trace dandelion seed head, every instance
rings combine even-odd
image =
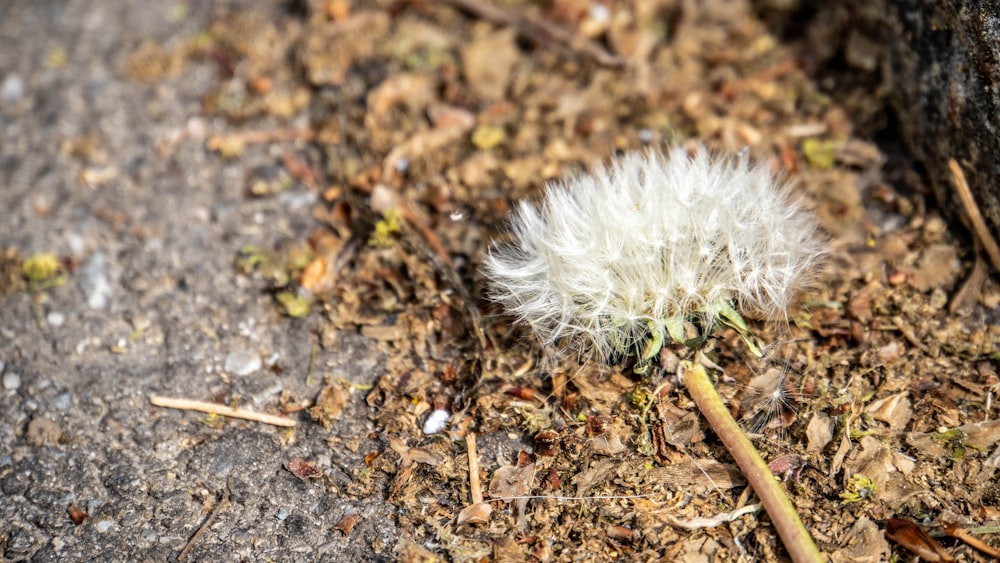
[[[746,313],[770,319],[783,319],[797,291],[805,283],[823,250],[814,220],[762,164],[753,163],[745,154],[732,158],[714,156],[702,148],[692,155],[680,147],[663,154],[658,152],[631,153],[591,173],[549,185],[540,203],[521,202],[512,216],[510,243],[492,250],[484,264],[492,298],[504,305],[517,319],[531,326],[544,345],[558,345],[603,357],[636,347],[654,331],[662,331],[666,319],[700,317],[709,323],[726,304]]]

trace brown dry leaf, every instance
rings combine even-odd
[[[324,474],[317,469],[313,463],[308,462],[301,458],[295,458],[285,463],[285,468],[298,478],[302,480],[315,479],[320,477]]]
[[[746,482],[738,466],[720,463],[714,459],[705,459],[696,459],[684,462],[653,468],[648,471],[649,478],[654,482],[668,484],[672,487],[687,488],[702,490],[721,489],[725,490],[744,485]]]
[[[874,401],[866,407],[865,412],[869,414],[875,419],[888,424],[890,428],[897,431],[905,427],[909,422],[913,414],[911,403],[908,397],[908,392],[900,392]]]
[[[498,499],[527,496],[531,489],[536,466],[532,463],[522,467],[504,466],[497,469],[488,487],[488,494],[491,498]]]
[[[828,414],[821,412],[817,412],[810,420],[806,428],[807,444],[806,452],[812,454],[819,454],[833,438],[835,427],[835,422]]]
[[[966,436],[966,444],[982,451],[988,450],[993,447],[1000,438],[1000,421],[994,420],[960,426],[956,430],[963,432]]]
[[[924,561],[950,563],[955,561],[939,542],[930,537],[919,525],[906,519],[894,518],[889,518],[886,524],[885,537],[901,546],[919,557]]]
[[[840,443],[837,450],[834,454],[831,463],[829,474],[831,477],[839,473],[846,457],[851,450],[852,444],[848,432],[843,432],[842,434]]]
[[[469,524],[484,524],[488,522],[492,512],[492,506],[486,502],[481,502],[465,507],[459,514],[456,521],[458,525]]]
[[[333,528],[342,532],[345,536],[349,535],[358,522],[360,517],[356,514],[352,513],[353,514],[346,514]]]
[[[314,421],[319,423],[323,426],[325,430],[330,430],[337,419],[341,414],[345,405],[346,405],[349,394],[340,384],[331,384],[323,388],[318,395],[314,405],[309,411],[310,415]]]
[[[860,453],[855,450],[853,457],[846,462],[843,478],[845,483],[855,474],[860,474],[870,479],[876,485],[877,497],[883,491],[891,473],[895,472],[896,468],[892,451],[882,439],[870,435],[862,437],[859,443],[861,447]]]
[[[605,432],[590,439],[590,443],[591,447],[595,453],[603,455],[615,455],[623,452],[627,449],[625,445],[614,428],[608,427]]]
[[[845,538],[840,543],[845,546],[831,554],[832,563],[864,563],[869,562],[874,563],[887,560],[890,549],[888,543],[876,524],[865,515],[857,519]]]
[[[599,483],[604,481],[612,474],[619,464],[619,462],[612,460],[601,460],[596,462],[592,462],[586,470],[582,471],[573,477],[571,481],[576,487],[576,496],[584,496],[592,488]]]
[[[462,50],[461,56],[463,67],[463,72],[473,94],[481,101],[494,101],[503,99],[513,70],[520,57],[516,42],[516,30],[510,27],[487,33]]]
[[[71,502],[71,504],[67,507],[67,511],[73,523],[78,526],[82,524],[86,519],[89,515],[77,506],[76,502]]]

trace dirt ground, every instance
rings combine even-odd
[[[991,556],[941,531],[968,530],[993,545],[1000,520],[1000,423],[996,419],[999,288],[963,233],[939,218],[917,167],[898,153],[874,82],[864,81],[877,45],[815,48],[823,34],[778,31],[746,0],[623,2],[346,1],[258,2],[14,1],[0,7],[0,555],[3,561],[380,561],[771,561],[785,558],[780,541],[741,475],[668,368],[638,376],[630,367],[575,362],[545,350],[486,299],[478,267],[489,246],[502,240],[511,202],[537,196],[546,181],[583,171],[623,151],[689,143],[731,153],[745,148],[789,180],[816,214],[829,241],[825,266],[783,327],[753,324],[768,353],[753,360],[735,333],[721,333],[707,345],[721,392],[787,490],[821,549],[835,561],[911,560],[923,544],[917,529],[936,535],[946,555],[923,552],[927,560],[986,561]],[[294,428],[151,405],[151,395],[197,400],[291,418]],[[691,352],[674,348],[660,358],[669,368]],[[434,434],[425,424],[438,415],[448,418]]]

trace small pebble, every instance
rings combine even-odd
[[[52,403],[52,405],[56,410],[65,412],[71,407],[72,403],[72,395],[68,392],[62,392],[56,396]]]
[[[224,371],[230,374],[240,376],[246,376],[259,370],[262,366],[262,361],[260,355],[251,351],[241,350],[229,352],[224,362]]]
[[[279,520],[283,521],[287,518],[289,514],[286,509],[282,508],[280,508],[277,512],[275,517]]]
[[[102,520],[94,523],[94,529],[101,533],[104,533],[111,529],[114,524],[114,522],[110,520]]]
[[[433,411],[426,420],[423,427],[423,432],[427,435],[435,434],[442,431],[446,426],[451,413],[446,410],[439,409]]]
[[[11,73],[6,76],[0,86],[0,98],[5,104],[10,103],[14,103],[20,100],[24,95],[25,88],[23,79],[17,73]]]
[[[89,307],[93,309],[104,309],[107,305],[112,294],[112,287],[107,275],[107,258],[101,253],[96,253],[87,259],[80,271],[80,286],[85,295]]]
[[[21,384],[21,379],[18,373],[8,372],[10,373],[5,373],[2,377],[2,385],[4,389],[10,391],[15,390],[19,388]]]
[[[52,327],[57,328],[63,325],[65,321],[65,317],[61,312],[52,311],[47,314],[46,319],[47,323]]]

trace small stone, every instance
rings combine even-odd
[[[230,374],[240,376],[246,376],[259,370],[262,366],[262,361],[259,354],[245,350],[238,350],[229,353],[224,362],[224,371]]]
[[[276,518],[281,521],[282,521],[286,520],[289,515],[288,511],[284,508],[280,508],[277,512],[276,514]]]
[[[5,390],[11,391],[15,390],[19,388],[21,384],[21,379],[18,373],[8,372],[10,373],[5,373],[2,377],[2,385]]]
[[[68,392],[63,392],[58,395],[54,399],[52,404],[55,409],[63,412],[68,411],[72,404],[72,395]]]
[[[107,275],[107,258],[101,253],[95,253],[85,262],[80,271],[80,286],[86,298],[88,306],[93,309],[105,309],[112,294],[112,287]]]
[[[0,98],[5,104],[18,102],[23,97],[25,88],[23,79],[17,73],[11,73],[6,76],[0,86]]]
[[[101,520],[94,524],[94,529],[101,533],[104,533],[110,530],[114,524],[114,522],[110,520]]]
[[[52,327],[57,328],[63,325],[65,321],[65,317],[61,312],[52,311],[47,314],[46,319],[47,323]]]

